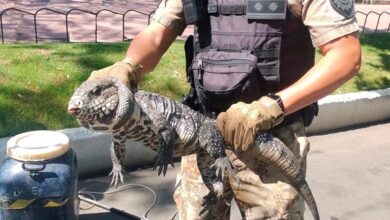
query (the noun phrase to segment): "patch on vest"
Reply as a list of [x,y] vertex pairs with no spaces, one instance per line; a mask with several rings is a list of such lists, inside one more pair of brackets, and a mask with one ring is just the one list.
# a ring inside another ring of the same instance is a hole
[[331,4],[331,5],[335,11],[347,18],[349,18],[353,17],[354,13],[354,0],[330,0]]
[[247,5],[246,14],[248,19],[257,19],[270,20],[277,19],[275,20],[285,19],[286,15],[287,3],[287,1],[283,0],[261,0],[263,1],[255,0],[247,0]]

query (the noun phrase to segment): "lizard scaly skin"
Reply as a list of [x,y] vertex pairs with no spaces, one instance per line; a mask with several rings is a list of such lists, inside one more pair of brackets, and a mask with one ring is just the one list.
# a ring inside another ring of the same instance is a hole
[[[207,117],[191,109],[187,106],[163,96],[142,91],[132,92],[118,80],[114,78],[103,79],[86,81],[75,91],[69,102],[68,112],[74,116],[82,126],[97,131],[104,131],[113,135],[113,143],[111,147],[111,156],[113,164],[113,171],[109,174],[113,176],[111,184],[116,186],[119,181],[123,182],[125,148],[125,143],[127,139],[139,142],[158,152],[155,167],[159,167],[158,174],[165,174],[169,164],[173,165],[172,157],[178,157],[196,153],[198,157],[198,165],[203,181],[210,191],[204,198],[204,208],[200,214],[209,209],[214,204],[216,200],[221,198],[225,181],[223,177],[225,173],[235,178],[235,173],[225,153],[225,142],[216,125],[215,120]],[[317,207],[313,196],[304,177],[304,172],[299,161],[287,147],[278,139],[267,133],[262,133],[257,136],[254,146],[257,150],[254,159],[264,161],[280,169],[291,182],[291,183],[304,198],[312,212],[316,220],[319,219]]]

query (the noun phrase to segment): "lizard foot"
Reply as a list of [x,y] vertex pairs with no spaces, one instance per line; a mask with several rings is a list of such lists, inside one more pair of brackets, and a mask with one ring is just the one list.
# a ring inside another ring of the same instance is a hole
[[115,165],[114,163],[112,171],[110,172],[109,176],[112,176],[112,180],[110,185],[111,187],[115,186],[115,188],[117,188],[119,181],[123,184],[124,182],[124,178],[125,170],[119,165]]
[[223,180],[224,178],[224,172],[226,171],[228,175],[232,177],[238,182],[240,182],[239,181],[236,175],[236,172],[233,167],[231,163],[227,157],[225,157],[227,156],[216,159],[215,161],[211,166],[212,169],[215,169],[217,179],[219,179]]
[[165,177],[169,163],[173,168],[174,166],[173,159],[170,152],[166,147],[162,146],[159,149],[153,169],[154,170],[158,167],[159,167],[158,172],[158,174],[159,176],[162,172]]
[[210,210],[216,202],[217,200],[217,196],[214,192],[210,191],[207,195],[203,197],[202,207],[203,207],[199,214],[200,217],[203,213],[204,213]]

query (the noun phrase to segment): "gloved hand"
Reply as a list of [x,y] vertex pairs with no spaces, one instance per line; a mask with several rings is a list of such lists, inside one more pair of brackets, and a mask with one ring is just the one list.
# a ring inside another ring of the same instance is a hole
[[143,69],[141,65],[137,64],[130,58],[125,58],[125,59],[105,68],[93,71],[87,80],[99,79],[109,77],[113,77],[119,79],[129,87],[136,87],[138,82],[142,80],[142,75],[139,70]]
[[225,112],[220,113],[217,118],[217,125],[228,145],[232,146],[237,152],[248,150],[253,144],[256,136],[258,132],[267,130],[282,122],[284,115],[284,107],[280,100],[280,105],[276,99],[265,96],[264,95],[262,98],[249,104],[241,102],[234,104]]

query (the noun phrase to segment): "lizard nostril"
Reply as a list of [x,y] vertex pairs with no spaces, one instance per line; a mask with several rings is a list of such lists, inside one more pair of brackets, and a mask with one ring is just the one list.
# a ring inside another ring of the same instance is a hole
[[80,113],[80,109],[76,107],[72,107],[68,108],[68,113],[71,115],[76,116]]

